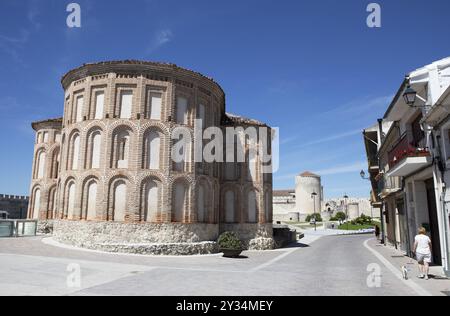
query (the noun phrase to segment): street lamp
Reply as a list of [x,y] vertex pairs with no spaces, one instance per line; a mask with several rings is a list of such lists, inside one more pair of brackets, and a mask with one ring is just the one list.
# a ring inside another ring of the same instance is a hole
[[423,98],[409,85],[408,86],[404,92],[403,95],[404,100],[407,105],[411,107],[426,107],[424,106],[415,106],[416,100],[418,99],[424,102],[425,103],[427,103],[427,100]]
[[316,213],[315,198],[318,194],[315,192],[314,191],[311,195],[312,200],[313,198],[314,208],[314,221],[315,231],[317,231],[317,220]]
[[365,176],[367,175],[366,174],[364,170],[361,170],[360,175],[363,180],[369,180],[370,182],[370,178]]
[[417,92],[410,86],[408,86],[406,90],[404,92],[403,97],[405,101],[406,104],[410,106],[413,106],[416,100],[417,96]]
[[349,229],[349,223],[348,208],[347,201],[349,197],[345,194],[343,197],[344,199],[344,203],[346,216],[347,224],[347,232]]

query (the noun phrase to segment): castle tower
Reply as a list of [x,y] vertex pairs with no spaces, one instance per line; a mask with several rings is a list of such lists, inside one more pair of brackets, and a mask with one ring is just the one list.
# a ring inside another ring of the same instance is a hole
[[[296,209],[299,211],[301,215],[310,215],[315,212],[320,214],[321,212],[323,198],[323,194],[320,176],[314,174],[310,172],[305,172],[296,177]],[[311,197],[313,193],[317,194],[314,199]]]

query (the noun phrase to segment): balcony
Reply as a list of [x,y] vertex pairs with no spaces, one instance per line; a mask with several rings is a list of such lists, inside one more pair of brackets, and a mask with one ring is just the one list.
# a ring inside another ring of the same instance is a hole
[[378,184],[378,194],[381,199],[383,199],[391,194],[398,192],[401,190],[401,178],[399,177],[393,176],[389,176],[385,174],[381,174],[379,175]]
[[386,176],[393,177],[405,177],[425,167],[431,163],[431,156],[426,144],[425,136],[419,141],[411,141],[407,134],[404,134],[398,142],[388,154],[389,164],[390,169]]

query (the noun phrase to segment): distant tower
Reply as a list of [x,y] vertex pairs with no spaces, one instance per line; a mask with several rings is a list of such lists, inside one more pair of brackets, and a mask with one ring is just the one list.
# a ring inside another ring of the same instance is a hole
[[296,177],[296,209],[303,215],[309,215],[314,213],[314,201],[310,194],[315,193],[318,195],[315,198],[315,211],[320,214],[322,210],[323,192],[320,176],[314,174],[310,172],[305,172]]
[[351,220],[358,218],[360,215],[360,207],[358,202],[348,203],[348,215],[349,219],[353,219]]

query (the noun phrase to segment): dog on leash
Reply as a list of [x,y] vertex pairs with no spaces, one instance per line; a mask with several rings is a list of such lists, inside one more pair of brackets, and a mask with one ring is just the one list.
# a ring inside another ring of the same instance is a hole
[[406,266],[402,266],[401,268],[402,272],[402,276],[404,280],[408,280],[408,268]]

